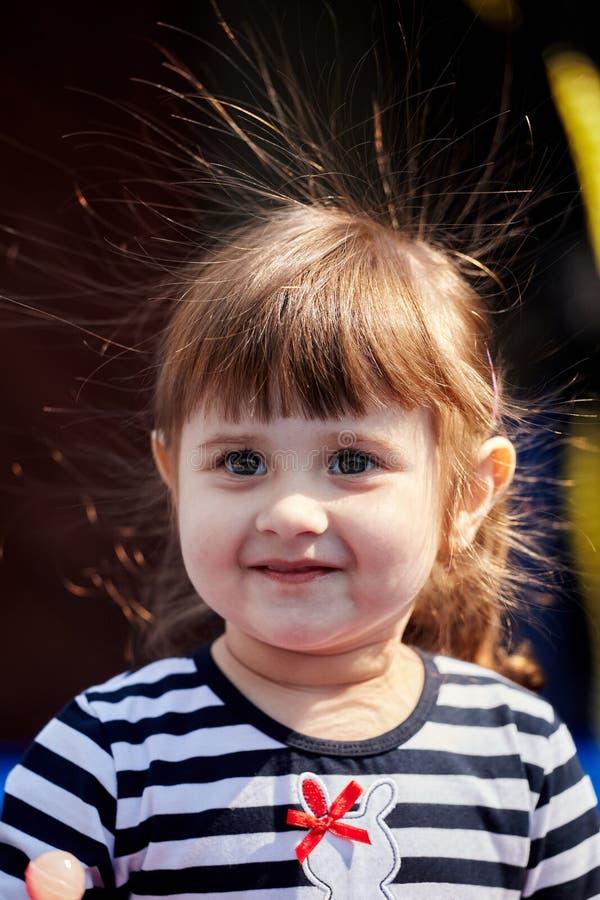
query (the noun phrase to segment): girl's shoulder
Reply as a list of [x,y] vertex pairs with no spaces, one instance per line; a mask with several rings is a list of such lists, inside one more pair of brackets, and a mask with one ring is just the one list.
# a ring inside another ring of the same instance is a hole
[[127,669],[111,677],[105,681],[91,686],[82,693],[91,698],[107,698],[111,695],[117,693],[125,694],[129,691],[143,690],[145,685],[151,691],[157,687],[165,687],[165,679],[187,679],[197,673],[197,668],[193,656],[174,656],[163,658]]
[[497,672],[474,663],[442,655],[431,654],[429,658],[434,666],[439,679],[438,706],[450,706],[483,711],[503,710],[512,714],[511,718],[529,732],[535,725],[536,731],[553,734],[562,723],[555,709],[547,699],[502,675]]
[[428,657],[438,676],[438,694],[432,723],[435,728],[441,725],[441,732],[455,735],[455,743],[460,733],[461,747],[464,753],[478,753],[486,756],[502,754],[519,758],[524,766],[529,782],[540,792],[543,779],[552,778],[561,790],[578,782],[583,776],[572,737],[567,727],[549,701],[500,674],[476,664],[439,655]]
[[118,720],[133,723],[152,718],[171,712],[180,714],[222,703],[200,673],[194,655],[163,658],[125,671],[102,683],[91,686],[76,696],[72,702],[89,715],[105,723]]

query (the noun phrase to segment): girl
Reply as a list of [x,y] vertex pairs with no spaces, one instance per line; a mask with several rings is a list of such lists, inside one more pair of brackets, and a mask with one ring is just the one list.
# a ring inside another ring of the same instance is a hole
[[[211,898],[499,900],[600,897],[600,833],[593,789],[577,762],[571,737],[547,703],[505,676],[532,681],[533,665],[507,648],[504,634],[507,584],[517,578],[507,552],[516,544],[508,504],[516,453],[501,424],[506,405],[491,357],[489,310],[460,267],[470,248],[456,254],[402,219],[403,194],[385,187],[385,206],[331,190],[333,175],[300,195],[270,194],[181,274],[184,285],[160,341],[152,450],[170,497],[182,558],[196,597],[184,627],[213,629],[217,639],[189,654],[157,660],[79,695],[42,732],[8,781],[2,829],[0,894],[4,900],[24,897],[23,875],[28,861],[54,846],[74,854],[85,865],[87,896]],[[162,633],[181,628],[182,612],[163,610]]]

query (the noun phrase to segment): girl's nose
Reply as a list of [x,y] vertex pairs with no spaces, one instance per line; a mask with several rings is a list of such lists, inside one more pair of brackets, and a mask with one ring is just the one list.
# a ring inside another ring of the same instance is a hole
[[274,532],[284,539],[290,539],[304,533],[315,534],[321,534],[328,528],[328,521],[327,512],[322,502],[314,498],[301,493],[289,493],[284,496],[280,496],[263,506],[256,518],[256,529],[261,532]]

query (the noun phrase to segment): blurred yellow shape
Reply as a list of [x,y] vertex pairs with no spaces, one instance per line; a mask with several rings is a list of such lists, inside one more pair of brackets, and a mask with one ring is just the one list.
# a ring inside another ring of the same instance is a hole
[[575,566],[586,608],[593,663],[595,688],[592,692],[593,718],[596,734],[600,736],[600,406],[596,411],[597,417],[588,421],[575,423],[572,427],[566,455],[566,476],[570,483],[569,492],[569,515],[572,525],[570,533]]
[[556,107],[566,133],[579,180],[588,223],[589,236],[595,259],[597,270],[600,274],[600,74],[590,59],[583,54],[573,51],[549,51],[545,58],[549,83]]
[[521,23],[521,12],[517,3],[513,0],[464,0],[475,14],[492,27],[496,27],[512,29],[518,27]]

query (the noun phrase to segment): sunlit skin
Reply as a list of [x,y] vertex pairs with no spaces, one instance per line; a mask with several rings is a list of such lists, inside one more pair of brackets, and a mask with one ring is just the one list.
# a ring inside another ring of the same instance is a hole
[[[232,424],[200,409],[183,426],[176,466],[156,437],[154,449],[159,469],[175,494],[182,552],[188,575],[200,597],[226,620],[226,633],[212,648],[217,663],[248,697],[284,724],[318,736],[351,739],[373,736],[397,725],[414,709],[422,689],[423,671],[419,656],[400,642],[416,597],[429,575],[440,546],[439,462],[431,413],[425,409],[407,410],[394,405],[370,410],[365,416],[325,420],[288,417],[261,423],[247,416]],[[475,529],[478,512],[497,489],[491,460],[498,452],[481,454],[480,466],[489,471],[461,526],[467,541]]]

